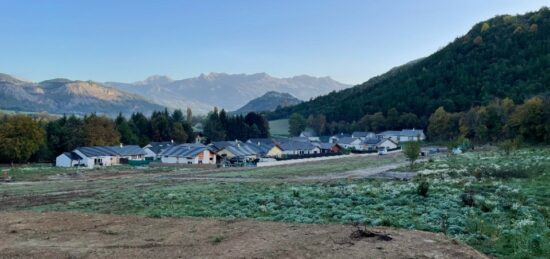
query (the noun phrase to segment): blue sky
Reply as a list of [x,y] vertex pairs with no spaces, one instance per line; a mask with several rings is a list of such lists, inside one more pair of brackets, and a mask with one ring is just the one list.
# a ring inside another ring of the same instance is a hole
[[393,67],[432,53],[468,31],[475,23],[499,14],[514,14],[537,10],[543,6],[550,6],[550,1],[528,0],[447,0],[384,1],[352,0],[276,0],[271,1],[237,0],[218,1],[198,0],[193,1],[83,0],[0,0],[0,30],[3,36],[0,40],[0,72],[35,81],[61,77],[84,80],[133,82],[154,74],[166,75],[178,79],[191,77],[210,72],[243,73],[266,72],[274,76],[283,77],[305,74],[316,76],[330,76],[337,80],[352,84],[360,83]]

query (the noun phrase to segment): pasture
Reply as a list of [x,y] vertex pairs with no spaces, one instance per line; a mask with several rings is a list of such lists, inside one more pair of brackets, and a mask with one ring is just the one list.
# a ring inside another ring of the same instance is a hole
[[[297,224],[364,224],[374,227],[389,227],[440,233],[471,246],[488,255],[506,258],[547,258],[550,253],[550,231],[548,225],[550,202],[547,191],[550,184],[550,148],[524,148],[507,155],[495,149],[465,153],[461,155],[440,155],[421,161],[411,171],[402,155],[358,157],[266,168],[208,170],[204,169],[142,168],[121,167],[77,172],[71,169],[54,172],[59,169],[20,168],[14,174],[24,182],[0,185],[1,209],[9,211],[74,212],[145,216],[153,218],[181,218],[192,217],[240,220],[274,221]],[[405,177],[401,181],[387,175],[416,174],[412,179]]]

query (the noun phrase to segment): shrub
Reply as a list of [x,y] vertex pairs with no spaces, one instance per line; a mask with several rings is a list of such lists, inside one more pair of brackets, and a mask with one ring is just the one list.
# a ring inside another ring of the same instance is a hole
[[417,187],[417,191],[418,195],[425,197],[427,197],[427,196],[429,189],[429,183],[425,180],[421,180]]
[[471,192],[465,192],[467,193],[462,193],[460,196],[463,206],[466,206],[473,207],[475,203],[474,196]]

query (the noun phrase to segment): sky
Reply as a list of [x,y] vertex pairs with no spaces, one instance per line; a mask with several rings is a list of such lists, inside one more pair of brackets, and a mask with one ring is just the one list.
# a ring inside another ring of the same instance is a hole
[[82,80],[131,82],[140,81],[151,75],[165,75],[177,79],[187,78],[210,72],[241,73],[265,72],[275,77],[289,77],[297,75],[328,76],[348,84],[361,83],[394,67],[431,54],[467,32],[474,24],[500,14],[515,14],[538,10],[541,6],[550,6],[550,0],[445,0],[274,0],[270,1],[244,0],[147,1],[133,0],[0,0],[0,72],[33,81],[40,81],[59,77]]

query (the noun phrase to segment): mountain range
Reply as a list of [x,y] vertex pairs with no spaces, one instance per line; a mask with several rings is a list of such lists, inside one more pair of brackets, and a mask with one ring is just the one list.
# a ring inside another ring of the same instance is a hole
[[277,109],[277,108],[286,107],[298,104],[302,102],[301,100],[287,93],[283,93],[271,91],[263,95],[250,101],[246,105],[233,112],[239,114],[246,114],[250,112],[258,112],[273,111]]
[[0,109],[17,111],[32,112],[47,112],[57,114],[84,114],[93,112],[114,115],[119,112],[128,113],[139,111],[148,113],[154,110],[164,109],[164,107],[153,103],[138,95],[127,93],[111,87],[92,81],[74,81],[66,79],[54,79],[36,83],[18,79],[6,74],[0,74]]
[[265,73],[246,74],[208,73],[197,77],[179,80],[174,80],[165,76],[152,76],[142,81],[133,83],[105,82],[106,85],[128,92],[144,96],[156,103],[172,108],[184,109],[189,106],[197,113],[205,113],[211,110],[214,106],[232,111],[236,110],[251,100],[261,96],[270,91],[274,91],[288,93],[300,99],[305,100],[337,90],[340,90],[351,86],[336,81],[329,77],[315,77],[303,75],[287,78],[281,78],[273,77]]
[[[184,109],[190,106],[195,114],[205,114],[215,107],[224,108],[229,111],[237,109],[251,100],[272,91],[287,92],[302,99],[307,99],[349,86],[338,82],[328,77],[313,77],[304,75],[288,78],[276,78],[264,73],[252,74],[235,74],[211,73],[207,75],[203,74],[198,77],[180,80],[174,80],[164,76],[152,76],[143,81],[131,83],[83,81],[58,78],[36,83],[22,80],[6,74],[0,74],[0,109],[27,112],[45,112],[57,114],[83,114],[95,112],[114,115],[120,112],[127,114],[140,111],[148,114],[154,110],[171,109]],[[254,102],[251,110],[263,109],[274,110],[278,105],[295,104],[300,102],[282,94],[277,95],[269,94],[277,100],[268,100],[264,98]],[[266,102],[263,106],[259,102]],[[287,98],[283,100],[278,97]]]
[[358,121],[362,116],[379,112],[386,114],[392,107],[401,113],[414,113],[424,121],[439,107],[451,112],[458,112],[467,110],[474,106],[485,105],[497,98],[510,98],[517,104],[532,96],[550,93],[550,10],[544,6],[538,11],[515,16],[509,15],[501,15],[474,25],[472,29],[432,55],[395,68],[362,84],[313,99],[294,106],[279,109],[267,115],[272,119],[286,118],[293,113],[299,113],[305,116],[322,113],[331,121]]

